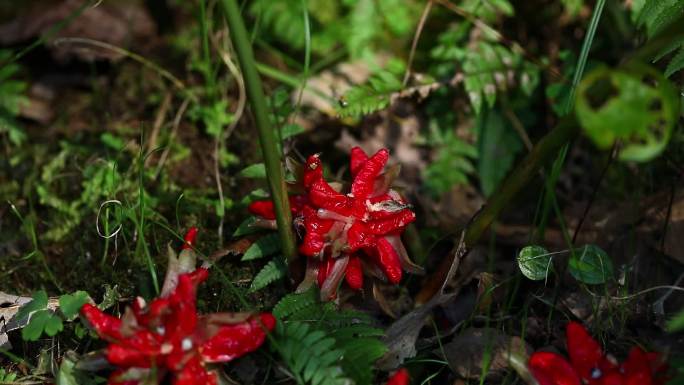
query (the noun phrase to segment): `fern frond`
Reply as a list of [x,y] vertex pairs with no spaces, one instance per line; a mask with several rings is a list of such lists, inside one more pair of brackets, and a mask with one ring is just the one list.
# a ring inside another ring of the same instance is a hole
[[292,293],[282,298],[275,306],[272,311],[272,314],[276,317],[282,320],[286,319],[302,310],[315,304],[319,301],[317,290],[312,288],[302,293]]
[[314,330],[307,322],[293,321],[278,324],[275,335],[277,342],[277,348],[283,360],[288,366],[300,384],[325,385],[334,385],[351,384],[351,380],[344,377],[339,363],[345,351],[334,349],[335,339],[326,336],[325,332],[318,330]]
[[282,257],[276,257],[265,265],[254,278],[250,286],[249,292],[254,292],[260,290],[274,282],[285,277],[287,274],[287,266]]
[[[639,13],[637,24],[645,28],[649,39],[653,37],[670,25],[684,22],[684,3],[680,0],[660,0],[658,1],[646,1]],[[666,55],[672,52],[676,52],[668,64],[665,71],[665,76],[668,77],[684,68],[684,41],[673,41],[655,55],[654,61],[657,61]]]
[[399,92],[402,88],[402,83],[398,76],[391,72],[384,70],[376,73],[370,77],[367,84],[357,85],[353,87],[345,94],[338,107],[337,112],[340,117],[360,117],[386,108],[390,103],[392,94]]

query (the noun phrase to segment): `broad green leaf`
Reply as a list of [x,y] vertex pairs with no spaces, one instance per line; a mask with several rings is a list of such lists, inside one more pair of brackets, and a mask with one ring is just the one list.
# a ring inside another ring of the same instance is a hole
[[285,140],[289,138],[300,134],[306,131],[301,125],[297,124],[285,124],[281,129],[281,139]]
[[74,372],[75,370],[75,362],[67,357],[64,357],[60,365],[59,370],[56,377],[56,385],[79,385]]
[[531,245],[523,248],[519,253],[517,259],[519,268],[524,276],[532,280],[541,280],[545,279],[552,268],[552,255],[543,247],[535,245]]
[[593,245],[587,245],[575,250],[574,258],[570,258],[568,265],[571,275],[577,280],[587,284],[603,284],[613,277],[613,266],[610,257],[600,247]]
[[47,320],[44,327],[44,332],[49,336],[53,336],[55,335],[63,330],[63,324],[62,319],[58,316],[54,314],[50,314],[50,316]]
[[579,86],[576,103],[576,114],[585,132],[599,148],[608,149],[619,139],[623,144],[619,155],[620,159],[627,161],[647,161],[660,154],[668,143],[674,126],[677,122],[679,111],[676,92],[670,83],[659,71],[647,66],[633,66],[627,69],[614,70],[599,68],[588,75]]
[[233,237],[237,237],[256,232],[260,230],[259,228],[254,226],[255,222],[257,221],[257,217],[253,216],[250,216],[243,221],[237,228],[233,233]]
[[241,260],[244,261],[252,260],[261,258],[266,256],[271,255],[280,250],[281,245],[279,236],[276,232],[272,234],[269,234],[262,237],[252,244],[247,250],[243,256]]
[[481,186],[485,196],[490,196],[495,190],[507,174],[513,164],[516,155],[522,148],[522,143],[515,131],[506,122],[503,116],[496,110],[491,110],[482,113],[478,119],[479,131],[479,149],[478,170]]
[[87,292],[83,291],[77,291],[71,294],[67,294],[63,295],[59,298],[60,310],[66,319],[69,320],[76,316],[83,305],[88,302],[89,298]]
[[42,309],[44,310],[39,310],[33,313],[28,324],[22,329],[22,336],[23,340],[28,341],[35,341],[39,339],[45,329],[46,325],[48,321],[52,316],[48,310]]
[[239,176],[247,178],[263,179],[266,178],[266,171],[264,163],[257,163],[246,167],[238,173]]
[[31,301],[22,306],[18,311],[15,317],[16,321],[21,323],[21,322],[29,317],[32,313],[37,311],[47,309],[48,299],[47,293],[43,289],[34,293]]

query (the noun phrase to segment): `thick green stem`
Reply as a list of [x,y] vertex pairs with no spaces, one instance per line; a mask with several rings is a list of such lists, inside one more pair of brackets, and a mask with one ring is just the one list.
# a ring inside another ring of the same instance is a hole
[[292,220],[280,156],[276,143],[274,132],[270,120],[267,106],[250,41],[236,0],[221,0],[222,9],[230,30],[231,39],[239,60],[251,109],[253,113],[257,128],[267,174],[268,182],[276,213],[276,219],[283,252],[289,261],[293,261],[297,256],[294,234],[292,228]]

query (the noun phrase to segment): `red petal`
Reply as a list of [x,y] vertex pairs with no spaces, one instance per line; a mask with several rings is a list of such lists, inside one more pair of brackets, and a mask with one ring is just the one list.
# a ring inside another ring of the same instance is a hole
[[373,234],[382,235],[401,232],[407,225],[415,220],[415,213],[408,209],[404,209],[384,218],[375,220],[368,221],[367,225]]
[[274,205],[271,200],[258,200],[260,201],[255,201],[251,203],[248,207],[248,211],[253,214],[266,219],[271,220],[275,219],[275,214]]
[[329,257],[319,263],[319,267],[317,276],[317,280],[319,288],[322,287],[324,282],[327,278],[331,271],[334,264],[334,259]]
[[393,284],[397,284],[401,281],[402,273],[401,262],[399,256],[393,246],[384,238],[378,238],[376,247],[378,252],[378,263],[390,282]]
[[214,385],[218,384],[216,373],[207,371],[203,366],[199,358],[194,358],[185,364],[182,370],[176,373],[172,384],[175,385],[200,385],[199,384]]
[[603,353],[599,344],[593,339],[582,325],[576,322],[569,322],[566,329],[567,344],[569,356],[574,368],[581,378],[588,380],[591,378],[591,372],[594,368],[598,368],[603,360]]
[[106,314],[92,304],[86,303],[80,310],[81,314],[87,321],[89,325],[93,328],[100,338],[110,341],[119,340],[123,338],[121,334],[121,319]]
[[640,348],[635,347],[630,350],[629,356],[622,366],[622,370],[624,373],[625,381],[625,385],[652,385],[652,375],[648,357]]
[[325,246],[326,236],[327,233],[333,225],[333,221],[319,218],[317,214],[317,210],[307,206],[303,209],[304,217],[305,236],[300,247],[300,252],[307,256],[314,257],[319,255],[323,250]]
[[346,268],[345,279],[350,288],[356,290],[360,290],[363,286],[363,272],[361,263],[360,259],[356,256],[350,256],[350,258]]
[[349,229],[347,233],[347,242],[349,246],[350,252],[356,251],[364,247],[368,247],[372,246],[375,242],[376,238],[370,231],[363,223],[359,221],[355,221]]
[[389,151],[386,149],[381,149],[364,163],[353,180],[351,188],[351,193],[355,199],[365,200],[373,191],[374,184],[375,180],[385,167],[389,157]]
[[363,165],[368,159],[368,157],[364,151],[360,147],[356,146],[351,149],[350,156],[350,170],[352,178],[355,178],[358,173]]
[[160,354],[160,346],[150,333],[145,331],[140,333],[133,337],[126,340],[124,344],[111,343],[106,350],[106,355],[107,359],[111,364],[123,367],[132,367],[149,368],[155,365]]
[[349,211],[348,204],[348,198],[335,190],[326,182],[320,179],[312,184],[309,190],[309,198],[314,206],[334,211],[344,215]]
[[535,352],[530,358],[528,362],[528,366],[531,373],[536,378],[540,385],[581,385],[580,379],[574,369],[565,358],[558,354],[550,352]]
[[186,233],[184,237],[184,243],[182,247],[182,249],[191,249],[193,244],[194,244],[196,237],[198,233],[198,228],[194,227],[190,227]]
[[408,385],[410,381],[409,373],[407,369],[403,368],[401,368],[392,376],[391,377],[386,384],[387,385]]
[[249,320],[239,324],[222,326],[216,335],[209,339],[199,350],[204,362],[227,362],[257,349],[264,341],[266,337],[266,330],[270,331],[275,327],[276,321],[274,317],[268,313],[264,313],[259,316],[250,318]]
[[318,155],[315,154],[308,157],[306,163],[304,170],[304,181],[303,181],[305,188],[309,188],[314,182],[319,181],[323,179],[323,168],[320,159]]

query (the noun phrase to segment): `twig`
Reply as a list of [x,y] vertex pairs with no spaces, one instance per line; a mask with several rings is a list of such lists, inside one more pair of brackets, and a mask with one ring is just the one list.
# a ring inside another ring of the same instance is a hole
[[[164,122],[166,114],[171,104],[172,96],[172,92],[167,92],[164,97],[156,116],[153,125],[152,130],[148,139],[147,150],[149,154],[156,146],[156,145],[161,127]],[[152,157],[147,157],[145,161],[145,167],[148,167],[152,160]]]
[[172,129],[169,135],[168,143],[161,156],[154,175],[154,179],[157,179],[167,159],[171,149],[171,144],[175,138],[183,115],[189,104],[190,99],[185,99],[179,108],[174,118]]
[[429,0],[426,4],[416,29],[413,39],[408,61],[407,66],[403,80],[402,84],[402,88],[405,88],[408,82],[410,76],[412,64],[414,59],[415,52],[417,48],[418,41],[428,17],[430,11],[433,5],[433,0]]

